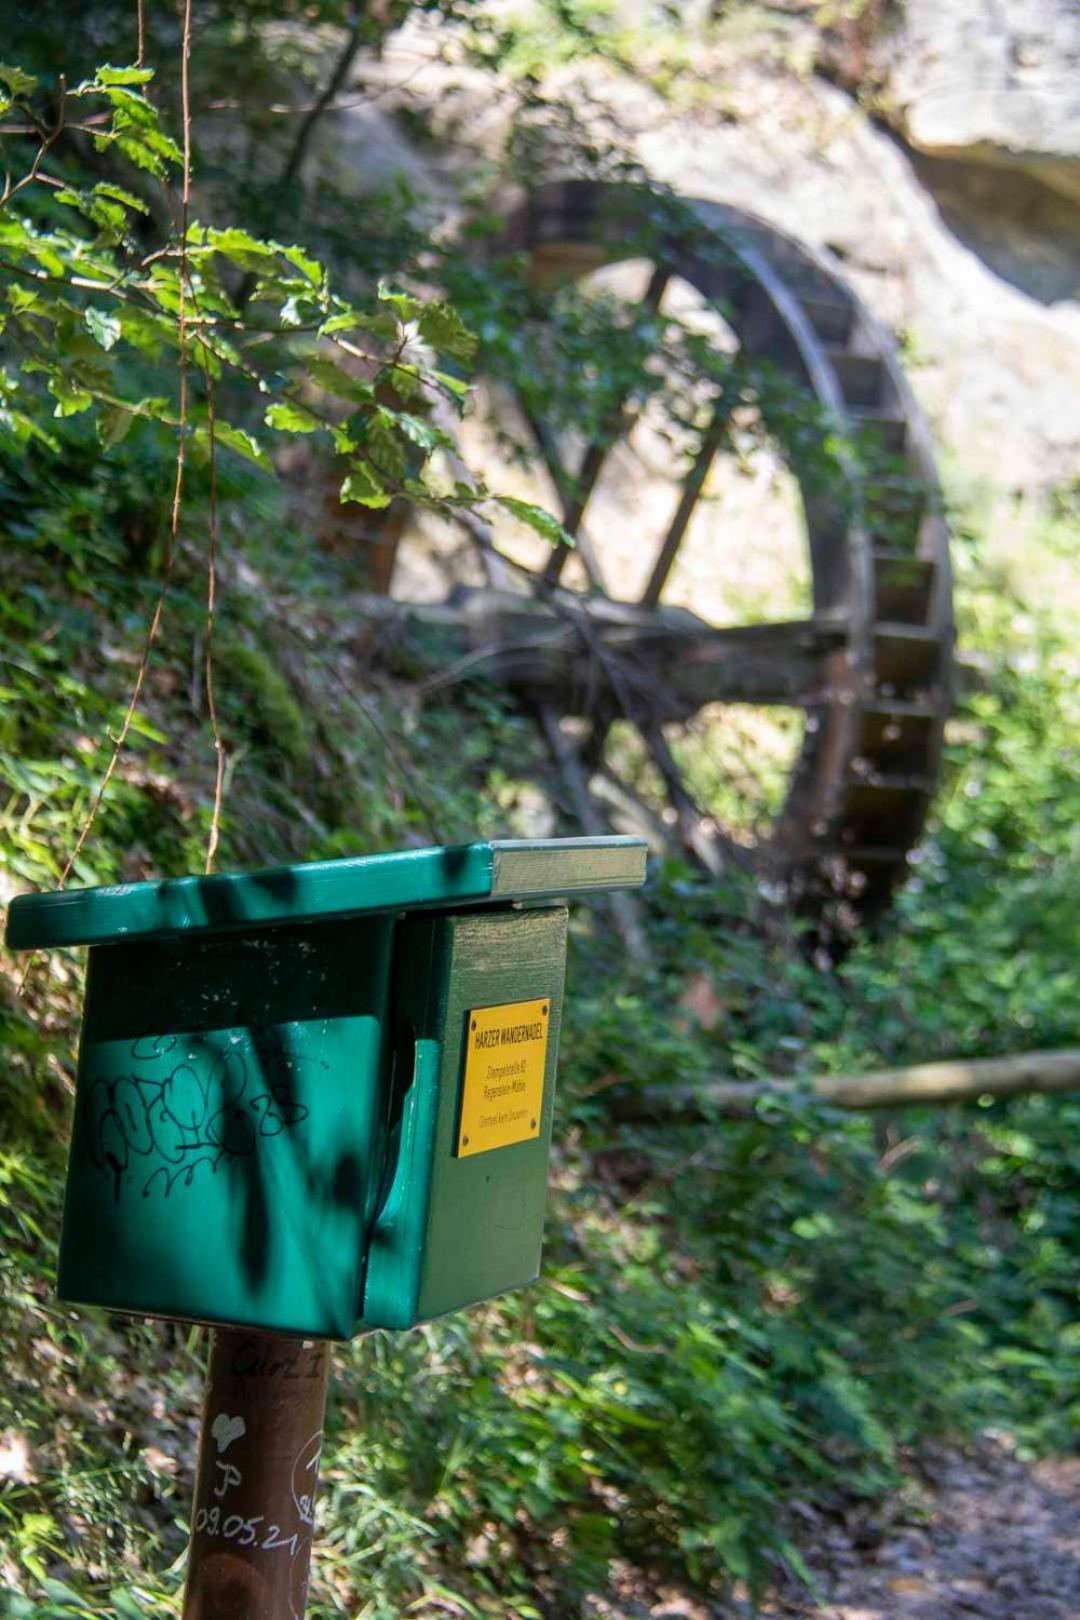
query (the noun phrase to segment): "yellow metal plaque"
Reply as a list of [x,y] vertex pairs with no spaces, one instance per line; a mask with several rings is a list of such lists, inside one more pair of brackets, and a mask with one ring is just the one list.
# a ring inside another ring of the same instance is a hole
[[459,1156],[468,1156],[538,1137],[540,1133],[550,1017],[550,998],[539,999],[471,1010],[468,1015],[464,1083],[457,1151]]

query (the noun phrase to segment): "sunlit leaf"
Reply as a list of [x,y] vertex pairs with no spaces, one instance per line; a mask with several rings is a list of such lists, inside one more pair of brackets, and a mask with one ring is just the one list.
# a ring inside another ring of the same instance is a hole
[[267,409],[264,419],[267,425],[280,431],[300,433],[311,433],[320,430],[323,425],[318,418],[302,406],[293,401],[286,401],[273,404]]
[[491,497],[502,507],[552,545],[574,546],[574,539],[554,516],[538,505],[505,495]]
[[440,447],[450,446],[451,442],[448,436],[426,419],[409,413],[393,412],[392,416],[397,429],[414,444],[428,452]]
[[110,350],[121,335],[121,322],[117,316],[103,311],[91,306],[85,312],[84,319],[87,327],[98,344],[106,351]]
[[38,79],[34,76],[25,72],[22,68],[5,64],[0,64],[0,83],[4,84],[13,98],[24,97],[32,93],[38,84]]
[[154,77],[154,69],[132,66],[118,67],[106,64],[98,67],[95,76],[98,82],[105,86],[116,86],[147,83]]
[[43,295],[34,289],[12,283],[6,290],[6,295],[12,307],[16,314],[25,314],[31,312],[43,302]]
[[416,319],[422,307],[420,300],[406,293],[394,290],[384,281],[380,280],[377,291],[378,299],[391,307],[396,317],[403,325]]
[[166,349],[179,346],[175,323],[162,314],[157,314],[130,305],[119,309],[118,317],[124,338],[150,359],[158,359]]
[[[216,441],[266,471],[273,471],[273,465],[265,450],[256,438],[248,432],[220,420],[215,425]],[[197,431],[197,437],[205,441],[208,436],[208,429],[201,427]]]
[[15,248],[22,247],[28,239],[29,233],[27,227],[22,221],[6,211],[0,218],[0,246],[7,248]]
[[298,246],[292,245],[280,249],[286,260],[300,270],[313,284],[318,285],[322,283],[325,273],[319,261]]
[[98,196],[106,197],[122,204],[126,207],[143,214],[149,214],[150,210],[148,204],[128,190],[111,181],[103,181],[93,185],[92,194]]
[[94,395],[62,372],[56,372],[49,378],[48,387],[58,402],[53,413],[58,417],[67,417],[82,413],[94,404]]
[[342,502],[355,502],[366,507],[378,509],[389,505],[391,497],[374,472],[366,463],[356,463],[341,485],[340,494]]
[[466,362],[471,361],[476,351],[477,340],[453,306],[443,302],[433,302],[424,306],[419,318],[419,335],[434,348],[450,358]]

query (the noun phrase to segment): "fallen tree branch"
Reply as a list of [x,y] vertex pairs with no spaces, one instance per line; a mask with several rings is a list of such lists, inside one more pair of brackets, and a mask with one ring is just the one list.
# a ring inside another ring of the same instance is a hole
[[805,1095],[842,1109],[858,1110],[973,1101],[984,1095],[1002,1097],[1025,1093],[1052,1093],[1080,1090],[1080,1047],[983,1060],[939,1062],[854,1076],[816,1076],[801,1080],[771,1078],[743,1083],[722,1081],[698,1090],[652,1086],[612,1097],[611,1114],[618,1120],[665,1123],[706,1122],[720,1116],[743,1116],[754,1113],[760,1101],[781,1101]]

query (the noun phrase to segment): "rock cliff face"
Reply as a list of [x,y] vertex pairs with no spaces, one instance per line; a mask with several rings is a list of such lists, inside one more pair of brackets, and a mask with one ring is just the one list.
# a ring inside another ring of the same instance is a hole
[[870,63],[885,92],[885,108],[909,143],[919,152],[1019,168],[1080,204],[1080,7],[1075,0],[904,0],[898,9],[879,6],[870,47]]
[[[1075,567],[1064,554],[1053,576],[1022,563],[1025,538],[1048,522],[1080,466],[1080,205],[1065,194],[1004,163],[1080,165],[1080,0],[906,0],[905,10],[869,0],[867,50],[879,52],[882,73],[896,72],[896,123],[903,118],[907,149],[847,93],[752,40],[737,49],[703,29],[692,56],[693,84],[663,97],[640,78],[593,68],[553,72],[549,90],[603,110],[646,170],[682,193],[745,207],[840,260],[845,277],[903,346],[907,376],[933,426],[953,509],[984,535],[992,553],[1015,562],[1033,601],[1063,593],[1076,603]],[[401,137],[392,117],[397,99],[427,110],[439,141],[409,161],[430,171],[415,180],[435,198],[454,190],[456,173],[497,152],[507,136],[506,112],[487,79],[441,61],[426,29],[402,35],[380,65],[383,100],[359,114],[343,113],[332,140],[352,161],[358,178],[383,171]],[[818,0],[786,0],[784,11],[808,21]]]

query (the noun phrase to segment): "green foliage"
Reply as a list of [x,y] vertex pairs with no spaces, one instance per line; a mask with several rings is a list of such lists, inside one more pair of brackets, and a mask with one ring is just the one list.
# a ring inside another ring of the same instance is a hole
[[[146,248],[140,234],[152,209],[136,189],[139,174],[167,182],[184,158],[147,93],[152,69],[104,66],[70,90],[62,81],[48,117],[34,75],[7,69],[8,107],[37,148],[26,152],[21,179],[9,179],[0,200],[0,327],[7,366],[0,369],[0,432],[17,444],[58,448],[49,420],[91,413],[105,448],[122,441],[136,420],[187,439],[194,454],[206,457],[211,439],[269,473],[275,463],[248,423],[224,415],[222,401],[249,418],[257,401],[261,424],[282,435],[319,435],[346,464],[341,498],[380,508],[406,487],[412,502],[438,509],[481,505],[490,497],[482,484],[457,485],[452,496],[426,474],[431,457],[449,443],[424,417],[438,396],[460,411],[466,389],[436,364],[469,362],[476,341],[453,305],[392,288],[383,281],[359,302],[338,294],[323,263],[307,249],[259,236],[239,225],[219,227],[193,223]],[[65,142],[85,136],[117,177],[87,185],[59,183],[46,166],[54,160],[70,174],[79,167]],[[180,381],[168,395],[148,391],[165,357]]]
[[[1005,583],[961,551],[967,644],[983,652],[983,685],[963,704],[950,745],[950,789],[888,937],[863,942],[837,975],[826,975],[756,923],[756,895],[741,879],[711,886],[675,867],[658,873],[649,904],[655,974],[636,980],[597,914],[577,918],[544,1281],[536,1290],[401,1339],[377,1334],[337,1358],[313,1615],[328,1620],[341,1597],[375,1617],[445,1598],[477,1617],[581,1612],[618,1558],[658,1588],[719,1596],[735,1582],[759,1591],[779,1564],[800,1568],[786,1501],[837,1503],[899,1489],[904,1450],[927,1435],[1010,1425],[1028,1448],[1064,1446],[1076,1413],[1073,1228],[1080,1109],[1068,1099],[1037,1098],[871,1121],[801,1102],[701,1131],[611,1122],[613,1087],[706,1082],[711,1075],[818,1072],[1076,1041],[1069,752],[1076,740],[1072,651],[1052,625],[1015,612]],[[0,1488],[1,1530],[18,1586],[9,1613],[110,1612],[121,1602],[170,1613],[181,1549],[198,1389],[197,1347],[165,1325],[129,1325],[56,1307],[49,1295],[79,989],[75,963],[51,958],[34,968],[30,1006],[5,1015],[4,1330],[19,1370],[2,1397],[0,1431],[28,1441],[34,1478]],[[483,695],[426,706],[360,664],[332,558],[313,558],[253,473],[227,497],[258,511],[227,594],[217,676],[237,765],[223,831],[226,864],[332,854],[512,829],[517,794],[494,762],[514,758],[523,777],[544,769],[534,728]],[[22,584],[53,636],[36,641],[7,619],[19,687],[6,724],[9,779],[3,850],[9,879],[50,881],[93,781],[60,774],[123,698],[131,665],[103,665],[93,650],[135,624],[148,590],[115,523],[146,475],[133,437],[105,478],[86,477],[92,438],[74,417],[62,452],[8,467],[4,489]],[[87,881],[196,866],[212,786],[191,692],[191,643],[203,621],[201,568],[184,552],[166,642],[122,792],[106,806],[87,854]],[[123,1405],[134,1386],[167,1415]],[[102,1402],[124,1414],[112,1428],[94,1417]]]
[[[761,920],[755,887],[737,876],[712,884],[675,865],[656,872],[647,903],[652,974],[628,966],[599,909],[576,914],[544,1279],[535,1289],[407,1336],[374,1335],[337,1355],[312,1616],[434,1611],[523,1620],[591,1612],[619,1565],[653,1595],[716,1607],[734,1588],[758,1595],[780,1565],[799,1571],[794,1501],[832,1507],[902,1489],[904,1452],[924,1438],[1006,1425],[1029,1450],[1067,1445],[1078,1414],[1074,1252],[1080,1104],[1039,1097],[868,1121],[800,1101],[696,1130],[616,1122],[610,1099],[633,1087],[828,1071],[1076,1043],[1076,647],[1053,616],[1031,614],[970,539],[959,550],[964,641],[982,672],[950,731],[947,791],[888,929],[828,974]],[[265,470],[278,434],[345,456],[346,497],[380,507],[400,488],[451,507],[474,500],[466,486],[422,481],[445,443],[424,406],[431,387],[460,402],[474,330],[485,369],[528,379],[532,403],[610,436],[614,404],[664,402],[680,452],[691,451],[718,391],[740,401],[749,436],[772,435],[828,484],[842,455],[859,454],[873,499],[910,531],[909,491],[872,447],[825,443],[821,415],[768,372],[718,361],[689,324],[667,323],[668,374],[640,376],[659,323],[603,293],[556,293],[544,349],[534,344],[536,302],[517,265],[456,266],[444,301],[421,298],[417,256],[429,250],[403,196],[366,206],[367,238],[341,226],[341,198],[313,187],[301,249],[280,241],[281,191],[262,231],[251,197],[229,226],[193,225],[186,243],[201,317],[192,344],[189,484],[165,628],[136,730],[74,878],[119,882],[201,867],[214,788],[205,686],[206,373],[217,385],[223,575],[215,682],[230,748],[220,864],[245,865],[530,830],[546,759],[534,726],[484,686],[424,696],[401,654],[396,679],[377,671],[349,613],[350,561],[312,549]],[[126,705],[148,614],[160,585],[176,437],[178,243],[160,226],[153,170],[176,162],[141,79],[103,69],[69,96],[101,115],[78,148],[50,147],[51,187],[25,186],[0,213],[0,257],[8,261],[0,509],[7,547],[0,597],[0,880],[5,892],[55,882],[95,791]],[[80,992],[78,960],[57,953],[32,965],[24,1001],[13,990],[21,965],[4,963],[0,1327],[7,1350],[0,1419],[7,1471],[0,1484],[0,1615],[175,1614],[199,1400],[200,1348],[195,1334],[58,1307],[51,1294]],[[227,81],[243,51],[259,86],[291,43],[265,19],[350,24],[352,7],[245,3],[199,7],[211,49],[193,67]],[[47,35],[71,9],[45,0],[25,22],[30,74],[0,73],[15,106],[56,127]],[[130,45],[130,8],[98,1],[69,18],[77,71],[90,73],[102,37]],[[522,163],[583,131],[531,100]],[[558,50],[594,50],[606,8],[573,6]],[[485,43],[515,55],[527,98],[536,45],[519,34]],[[502,505],[555,544],[562,531],[527,502]],[[153,41],[176,44],[173,12],[147,7]],[[622,173],[618,154],[582,151],[583,170]],[[1076,515],[1066,490],[1054,519],[1055,555]],[[28,174],[38,136],[19,139],[12,175]]]
[[302,770],[310,760],[311,741],[308,725],[295,693],[273,660],[255,645],[231,637],[222,641],[218,661],[218,677],[238,720],[242,709],[246,714],[245,729],[283,758],[292,770]]

